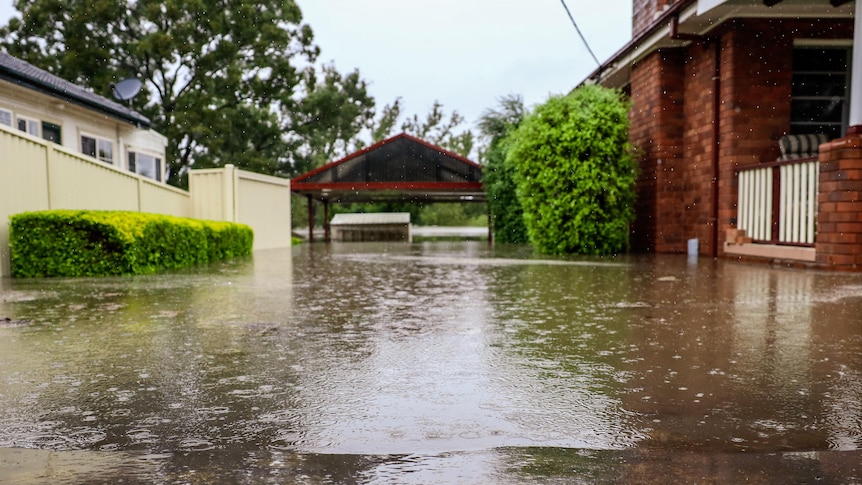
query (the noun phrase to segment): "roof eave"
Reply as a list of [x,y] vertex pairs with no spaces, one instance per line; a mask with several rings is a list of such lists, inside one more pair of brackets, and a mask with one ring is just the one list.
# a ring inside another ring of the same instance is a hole
[[134,125],[139,128],[151,128],[151,121],[147,118],[130,111],[126,112],[122,110],[118,110],[102,104],[96,103],[89,99],[83,98],[45,83],[38,79],[33,78],[16,71],[8,69],[0,64],[0,78],[26,88],[46,94],[64,101],[67,101],[89,109],[95,110],[120,120]]
[[[730,19],[746,17],[791,18],[852,18],[854,10],[852,2],[832,7],[828,2],[814,3],[808,0],[786,0],[773,6],[768,6],[758,0],[731,0],[707,2],[696,0],[681,0],[671,5],[647,28],[622,47],[604,63],[590,74],[578,85],[597,83],[608,87],[621,88],[628,84],[632,65],[658,49],[665,48],[681,47],[691,42],[693,36],[707,36],[711,31]],[[676,38],[671,36],[673,18],[686,31]]]

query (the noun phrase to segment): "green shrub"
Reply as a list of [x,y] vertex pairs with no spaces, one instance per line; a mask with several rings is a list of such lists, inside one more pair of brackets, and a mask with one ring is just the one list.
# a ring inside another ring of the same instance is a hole
[[499,243],[513,243],[520,244],[529,242],[529,240],[523,218],[523,210],[517,198],[513,167],[507,161],[507,156],[511,143],[511,135],[525,118],[525,110],[523,98],[518,95],[509,95],[498,99],[498,108],[486,110],[478,122],[480,133],[490,141],[484,154],[483,183],[492,219],[495,241]]
[[93,276],[139,274],[149,274],[168,269],[175,269],[250,254],[252,249],[253,233],[250,227],[234,223],[199,220],[138,212],[53,210],[18,214],[11,217],[10,234],[11,269],[13,277],[76,276]]
[[637,165],[628,138],[628,103],[620,92],[598,86],[584,86],[565,96],[554,97],[527,116],[512,135],[507,161],[514,168],[518,199],[524,212],[524,220],[531,243],[543,253],[607,255],[627,251],[629,246],[629,225],[634,217],[635,186]]

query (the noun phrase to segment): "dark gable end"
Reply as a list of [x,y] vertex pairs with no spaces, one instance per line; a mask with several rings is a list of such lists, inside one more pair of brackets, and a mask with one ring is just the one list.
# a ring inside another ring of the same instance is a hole
[[0,52],[0,79],[43,93],[61,100],[70,102],[132,124],[140,128],[151,128],[151,123],[148,118],[135,111],[56,76],[8,54]]

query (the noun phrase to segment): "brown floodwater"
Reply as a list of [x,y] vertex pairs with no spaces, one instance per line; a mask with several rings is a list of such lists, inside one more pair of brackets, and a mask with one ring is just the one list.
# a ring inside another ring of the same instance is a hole
[[0,483],[671,483],[861,483],[862,471],[862,275],[806,271],[675,256],[629,256],[605,259],[540,257],[522,247],[490,246],[481,242],[428,242],[409,244],[316,244],[258,252],[253,257],[181,272],[147,277],[25,280],[0,279]]

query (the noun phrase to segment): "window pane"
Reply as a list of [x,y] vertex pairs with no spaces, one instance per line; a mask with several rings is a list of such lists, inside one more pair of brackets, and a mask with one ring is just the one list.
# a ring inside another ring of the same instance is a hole
[[86,155],[94,157],[96,156],[96,140],[93,138],[82,136],[81,139],[81,152]]
[[107,140],[99,139],[98,142],[98,147],[99,153],[98,158],[103,161],[110,163],[112,163],[113,159],[112,142]]
[[40,122],[35,120],[28,120],[28,133],[35,136],[39,136],[40,128]]
[[842,136],[842,125],[840,124],[801,123],[795,123],[791,125],[791,134],[826,134],[831,139],[837,138]]
[[828,48],[794,48],[791,100],[791,132],[795,134],[816,133],[824,133],[834,137],[840,136],[847,117],[847,85],[849,76],[847,64],[849,49],[841,47]]
[[61,143],[61,127],[57,125],[51,123],[43,122],[42,127],[43,138],[49,141],[59,144]]
[[836,74],[800,74],[793,76],[792,92],[794,96],[835,96],[844,97],[846,89],[845,82],[846,78],[844,74]]
[[160,180],[158,170],[157,159],[155,157],[145,154],[139,153],[135,155],[136,163],[135,161],[136,173],[155,180]]
[[11,127],[12,125],[12,115],[11,111],[4,110],[0,110],[0,124],[4,124]]
[[796,48],[794,52],[793,66],[795,71],[832,72],[845,72],[847,68],[848,51],[844,48]]
[[19,118],[17,121],[17,126],[18,130],[26,132],[27,130],[27,125],[26,120]]
[[793,100],[791,104],[791,117],[794,122],[807,121],[830,122],[841,123],[843,116],[843,100],[840,98],[832,99],[808,100]]

